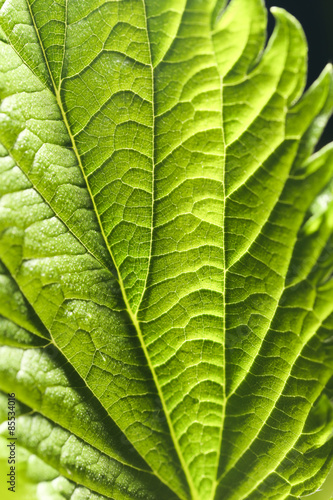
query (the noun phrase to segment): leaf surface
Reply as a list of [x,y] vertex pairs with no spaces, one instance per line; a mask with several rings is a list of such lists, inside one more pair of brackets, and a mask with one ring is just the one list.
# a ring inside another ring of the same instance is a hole
[[212,1],[96,0],[72,1],[10,0],[0,1],[0,101],[0,191],[0,314],[1,364],[1,390],[11,392],[37,413],[20,417],[20,445],[57,470],[74,498],[94,498],[94,494],[116,499],[175,498],[196,500],[291,499],[316,490],[333,460],[332,407],[328,397],[332,371],[333,264],[332,145],[312,153],[333,105],[332,69],[329,65],[304,96],[307,49],[303,32],[297,21],[281,9],[273,9],[277,26],[265,47],[266,11],[261,0]]

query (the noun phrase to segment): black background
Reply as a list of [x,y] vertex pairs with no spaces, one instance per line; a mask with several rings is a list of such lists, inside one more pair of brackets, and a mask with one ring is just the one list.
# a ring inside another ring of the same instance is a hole
[[[308,41],[309,49],[309,69],[307,87],[318,77],[322,70],[328,62],[333,62],[333,0],[266,0],[266,4],[268,8],[275,6],[284,8],[298,19],[302,25]],[[333,140],[333,119],[331,119],[321,141],[321,145]],[[268,29],[270,35],[274,26],[274,20],[270,13]]]

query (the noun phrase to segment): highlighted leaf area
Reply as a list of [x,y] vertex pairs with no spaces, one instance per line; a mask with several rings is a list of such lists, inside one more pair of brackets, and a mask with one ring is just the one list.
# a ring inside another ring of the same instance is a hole
[[0,0],[0,399],[1,403],[0,448],[4,451],[8,437],[7,394],[16,394],[17,500],[294,500],[315,492],[322,484],[333,462],[333,389],[333,144],[315,149],[333,107],[333,78],[330,64],[304,94],[307,69],[307,44],[300,24],[283,9],[271,9],[276,21],[273,35],[266,41],[267,12],[261,0]]

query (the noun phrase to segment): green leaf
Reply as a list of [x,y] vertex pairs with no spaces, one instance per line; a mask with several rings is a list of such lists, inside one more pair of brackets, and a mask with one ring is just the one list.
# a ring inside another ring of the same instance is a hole
[[4,0],[0,2],[0,262],[0,388],[34,411],[17,419],[18,444],[56,472],[32,491],[36,498],[71,498],[227,500],[291,499],[312,493],[321,485],[333,460],[331,385],[333,373],[333,206],[332,198],[333,144],[313,153],[333,107],[333,73],[329,65],[305,94],[307,46],[300,24],[285,11],[275,8],[276,28],[265,46],[267,12],[261,0],[165,0],[86,0],[82,1]]
[[[141,471],[115,461],[88,445],[66,430],[50,422],[45,418],[39,415],[24,415],[17,418],[17,437],[22,446],[31,452],[33,452],[56,470],[67,475],[77,484],[89,488],[98,493],[116,499],[129,499],[134,497],[152,499],[159,495],[163,498],[169,498],[156,487],[156,479],[152,477],[144,480],[145,473]],[[2,425],[3,433],[7,431],[6,426]]]
[[[84,498],[94,500],[106,498],[103,496],[92,492],[59,475],[58,471],[30,452],[22,442],[16,448],[16,452],[19,460],[15,472],[17,479],[17,484],[15,488],[15,497],[21,500],[28,498],[34,498],[41,500],[47,498],[51,500],[74,499],[82,499]],[[0,460],[4,471],[8,465],[7,446],[8,440],[2,436],[0,438],[1,447]],[[16,414],[19,422],[23,414],[28,413],[30,409],[21,405],[16,400]],[[0,491],[4,499],[9,498],[6,483],[2,482]],[[7,395],[0,392],[1,410],[7,405]],[[5,429],[7,425],[6,419],[7,415],[0,416],[5,425],[1,426]],[[14,494],[10,491],[9,495]]]

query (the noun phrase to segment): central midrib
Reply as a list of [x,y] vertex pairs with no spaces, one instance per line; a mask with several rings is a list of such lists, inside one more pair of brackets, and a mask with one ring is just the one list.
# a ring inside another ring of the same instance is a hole
[[[211,38],[211,43],[216,65],[216,68],[220,78],[220,85],[221,123],[221,129],[223,149],[222,164],[222,188],[223,192],[222,219],[222,255],[223,277],[222,293],[223,299],[223,314],[222,318],[223,340],[222,338],[223,346],[222,373],[223,395],[223,400],[219,441],[217,449],[220,453],[222,446],[223,428],[224,427],[226,403],[226,358],[225,354],[226,320],[226,301],[225,297],[226,289],[226,257],[225,246],[226,242],[225,235],[225,219],[226,196],[225,192],[226,166],[226,144],[224,131],[223,108],[224,103],[223,86],[223,77],[220,72],[215,50],[215,47],[213,37],[213,30],[215,23],[213,19],[212,20],[210,32]],[[216,491],[219,483],[218,478],[218,474],[220,458],[220,454],[218,452],[217,457],[216,471],[210,500],[214,500],[216,495]],[[215,8],[212,13],[212,17],[215,12]]]
[[128,311],[138,335],[142,349],[144,353],[154,381],[159,396],[169,429],[171,438],[187,481],[190,491],[192,500],[200,500],[196,489],[193,483],[192,477],[183,456],[166,403],[163,392],[160,386],[156,372],[151,360],[141,329],[137,316],[146,287],[150,269],[151,262],[154,226],[154,210],[155,188],[155,166],[156,162],[155,139],[155,84],[154,70],[151,46],[150,42],[148,20],[146,5],[144,0],[142,0],[143,9],[145,18],[147,38],[147,47],[148,45],[152,82],[152,118],[153,122],[152,127],[152,198],[151,223],[150,245],[147,268],[146,278],[141,297],[137,309],[136,314],[134,314],[129,306],[125,290],[122,290]]

